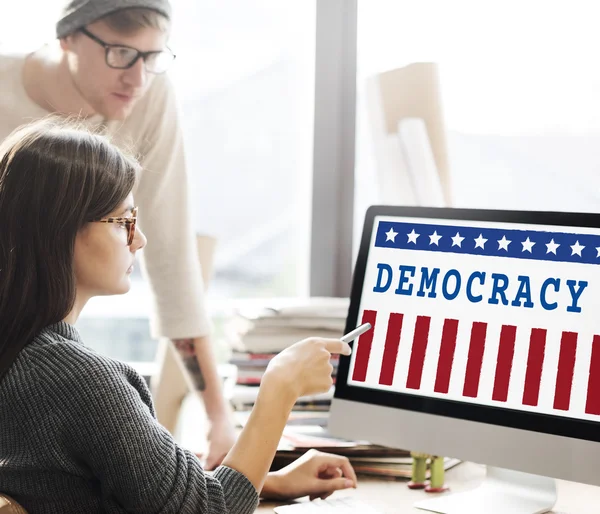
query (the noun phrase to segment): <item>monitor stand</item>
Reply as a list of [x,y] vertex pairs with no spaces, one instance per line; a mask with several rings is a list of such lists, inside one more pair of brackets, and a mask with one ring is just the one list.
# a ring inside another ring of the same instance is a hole
[[417,502],[413,505],[420,509],[443,514],[479,514],[484,512],[488,514],[538,514],[545,513],[551,510],[555,504],[557,497],[555,480],[551,478],[528,474],[510,470],[488,466],[486,476],[482,484],[478,487],[469,491],[444,495],[439,497]]

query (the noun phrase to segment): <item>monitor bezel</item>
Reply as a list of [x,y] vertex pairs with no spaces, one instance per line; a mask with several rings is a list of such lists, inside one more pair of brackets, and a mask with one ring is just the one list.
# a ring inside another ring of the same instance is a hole
[[[580,420],[576,419],[491,406],[477,405],[469,403],[349,385],[347,381],[351,357],[341,356],[336,377],[335,398],[388,407],[507,427],[596,442],[600,442],[600,423],[588,420]],[[358,326],[358,316],[368,256],[376,217],[381,216],[430,219],[448,219],[460,221],[476,221],[593,228],[600,228],[600,214],[544,211],[506,211],[500,210],[393,206],[373,205],[366,212],[359,250],[353,275],[350,301],[346,325],[346,333]]]

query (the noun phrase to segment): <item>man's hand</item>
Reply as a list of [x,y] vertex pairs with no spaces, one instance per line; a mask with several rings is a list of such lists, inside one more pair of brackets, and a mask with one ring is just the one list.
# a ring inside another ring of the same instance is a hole
[[230,407],[224,397],[214,358],[212,354],[210,340],[206,337],[194,339],[182,339],[174,340],[173,343],[181,359],[187,375],[187,379],[191,389],[202,393],[202,397],[204,402],[210,425],[210,429],[207,435],[208,443],[208,455],[198,455],[198,457],[205,461],[205,469],[210,470],[215,469],[223,460],[234,444],[236,439],[236,433]]
[[278,471],[268,475],[261,493],[262,498],[269,499],[287,500],[307,496],[312,500],[319,498],[325,499],[337,490],[357,487],[357,477],[348,459],[345,457],[319,452],[315,450],[310,450],[292,463]]
[[225,457],[232,447],[236,440],[236,432],[232,421],[227,417],[210,422],[212,423],[208,435],[208,452],[204,468],[208,470],[213,470],[220,465]]

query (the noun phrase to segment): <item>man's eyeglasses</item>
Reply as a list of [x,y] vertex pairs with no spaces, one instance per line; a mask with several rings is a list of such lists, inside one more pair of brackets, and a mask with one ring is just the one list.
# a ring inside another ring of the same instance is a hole
[[146,71],[155,74],[165,73],[176,57],[167,46],[166,50],[142,52],[134,48],[122,45],[118,45],[108,44],[84,28],[79,31],[100,45],[105,49],[105,59],[106,63],[110,68],[119,69],[129,69],[141,58],[143,59]]
[[132,217],[109,217],[98,220],[96,222],[106,223],[121,224],[125,226],[128,231],[127,244],[130,247],[133,242],[136,230],[137,216],[137,206],[132,209]]

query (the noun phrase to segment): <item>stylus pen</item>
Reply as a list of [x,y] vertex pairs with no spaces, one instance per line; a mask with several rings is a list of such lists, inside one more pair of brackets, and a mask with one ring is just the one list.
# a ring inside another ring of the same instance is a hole
[[355,329],[340,338],[342,342],[349,343],[357,338],[372,328],[371,323],[364,323]]

